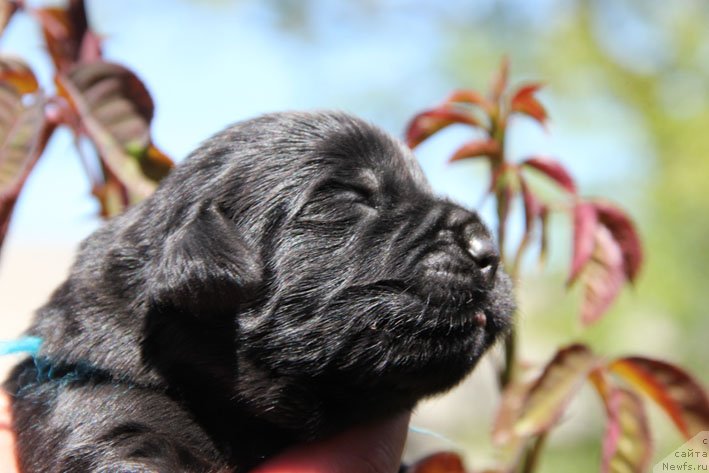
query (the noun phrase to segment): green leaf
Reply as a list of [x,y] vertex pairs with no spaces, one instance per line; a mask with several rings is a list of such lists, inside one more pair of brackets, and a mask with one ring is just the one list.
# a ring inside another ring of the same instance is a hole
[[526,436],[533,435],[549,430],[559,419],[573,397],[579,390],[592,370],[599,364],[599,360],[586,346],[579,344],[574,344],[559,350],[529,391],[521,409],[521,414],[514,427],[515,435]]

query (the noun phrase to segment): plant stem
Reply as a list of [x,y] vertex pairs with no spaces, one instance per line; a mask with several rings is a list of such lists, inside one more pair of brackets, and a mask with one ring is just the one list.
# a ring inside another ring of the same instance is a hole
[[[516,337],[517,339],[516,331],[514,327],[514,319],[513,322],[513,327],[505,338],[504,343],[505,354],[504,367],[499,377],[499,383],[501,392],[513,380],[515,375],[516,355]],[[512,318],[516,319],[515,314]]]
[[[513,281],[517,280],[519,254],[515,258],[515,263],[510,267],[505,248],[506,241],[507,209],[510,204],[509,197],[503,188],[496,186],[494,193],[496,199],[498,224],[498,246],[503,264],[508,268],[509,274]],[[499,376],[499,383],[501,392],[513,380],[515,375],[517,339],[516,328],[516,314],[512,314],[512,328],[504,340],[505,354],[504,366]],[[491,137],[499,143],[499,154],[491,169],[493,175],[507,180],[507,176],[501,176],[506,164],[505,148],[506,124],[506,112],[499,107],[498,111],[499,115],[492,120]]]
[[536,437],[533,444],[526,452],[522,467],[521,473],[533,473],[538,465],[539,458],[547,437],[547,431],[544,431]]

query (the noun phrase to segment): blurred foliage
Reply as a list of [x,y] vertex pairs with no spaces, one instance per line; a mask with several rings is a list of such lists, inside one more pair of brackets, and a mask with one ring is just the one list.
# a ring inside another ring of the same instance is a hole
[[[407,127],[406,141],[413,148],[452,125],[463,125],[474,130],[474,138],[460,146],[450,157],[450,161],[486,161],[489,175],[487,190],[495,202],[498,244],[502,261],[512,279],[519,282],[522,259],[533,244],[538,244],[544,262],[549,238],[549,216],[551,212],[569,215],[573,225],[571,266],[566,285],[583,285],[581,321],[586,327],[599,322],[626,284],[635,282],[643,261],[643,248],[632,219],[622,210],[606,201],[586,198],[579,191],[574,179],[562,163],[553,158],[535,154],[519,159],[510,155],[507,148],[515,117],[524,116],[545,127],[550,117],[537,96],[541,84],[529,83],[509,89],[509,63],[504,59],[487,95],[472,89],[457,89],[438,105],[415,115]],[[559,424],[587,380],[591,382],[604,406],[607,420],[602,440],[600,472],[643,472],[648,469],[653,455],[652,431],[642,393],[666,413],[686,440],[709,428],[709,397],[704,387],[680,367],[664,361],[640,356],[624,357],[609,361],[585,344],[576,343],[560,348],[537,375],[529,363],[521,363],[517,347],[521,335],[519,324],[515,322],[505,341],[505,361],[499,373],[501,396],[491,438],[501,454],[491,473],[536,472],[548,436]],[[450,454],[428,458],[413,471],[424,473],[461,471],[460,464],[450,463]],[[515,201],[523,206],[524,228],[518,245],[510,245],[506,238],[512,218],[510,210]],[[560,199],[546,199],[530,181],[530,170],[559,186],[565,193]]]
[[[483,67],[490,66],[502,51],[508,51],[517,66],[546,78],[559,100],[577,103],[607,99],[617,107],[626,110],[635,123],[628,123],[628,129],[638,127],[651,154],[643,157],[642,169],[633,169],[604,184],[603,192],[630,201],[638,220],[649,256],[636,293],[620,310],[646,311],[670,318],[681,327],[675,357],[696,368],[705,380],[709,379],[707,372],[699,369],[709,357],[709,347],[697,333],[709,332],[709,319],[705,317],[707,301],[706,285],[709,278],[709,222],[703,216],[709,214],[709,200],[705,196],[704,183],[709,175],[709,41],[709,4],[701,0],[675,2],[671,5],[657,1],[577,1],[551,2],[545,21],[524,20],[507,2],[497,2],[485,19],[470,27],[460,25],[451,35],[451,72],[462,80],[467,80]],[[607,128],[602,111],[593,116],[568,117],[588,134],[622,134],[624,130]],[[499,31],[514,31],[514,36],[498,35]],[[520,38],[535,38],[531,41],[520,41]],[[551,313],[559,314],[549,305]]]
[[[42,156],[56,128],[60,126],[69,128],[74,135],[76,147],[92,186],[92,192],[100,204],[102,217],[114,216],[151,194],[161,179],[169,173],[173,162],[152,143],[150,126],[154,109],[152,98],[140,79],[126,67],[104,61],[100,38],[89,24],[84,0],[69,0],[65,5],[35,7],[22,0],[0,0],[0,35],[15,15],[27,15],[35,20],[42,29],[46,50],[52,61],[57,94],[47,98],[31,67],[23,59],[0,55],[0,249],[7,232],[17,200],[36,163]],[[81,150],[81,140],[88,140],[96,154],[87,157]]]

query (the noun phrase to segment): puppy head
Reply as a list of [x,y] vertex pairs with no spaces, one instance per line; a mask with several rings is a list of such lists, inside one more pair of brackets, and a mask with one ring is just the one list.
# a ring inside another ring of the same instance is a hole
[[409,407],[417,399],[448,388],[460,381],[507,326],[512,308],[509,279],[498,266],[498,255],[489,232],[476,214],[432,194],[412,154],[403,145],[365,122],[340,113],[272,114],[234,126],[209,141],[171,175],[157,193],[154,202],[167,202],[162,225],[157,225],[161,250],[155,259],[150,292],[151,303],[162,312],[179,311],[189,317],[235,321],[236,392],[246,392],[262,406],[276,403],[266,399],[278,385],[278,392],[298,392],[297,386],[311,386],[308,396],[337,399],[342,405],[365,393],[393,397],[392,406]]

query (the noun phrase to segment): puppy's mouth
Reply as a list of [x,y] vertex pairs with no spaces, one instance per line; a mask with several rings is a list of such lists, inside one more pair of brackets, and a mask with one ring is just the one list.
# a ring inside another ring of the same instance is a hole
[[[383,280],[368,286],[372,290],[408,299],[412,303],[412,313],[405,324],[424,337],[468,337],[476,331],[494,332],[489,335],[493,336],[498,330],[491,321],[494,317],[488,317],[487,298],[486,292],[475,287],[468,281],[459,275],[455,275],[445,283],[439,280],[421,287],[410,284],[400,280]],[[372,328],[377,329],[376,322]]]

